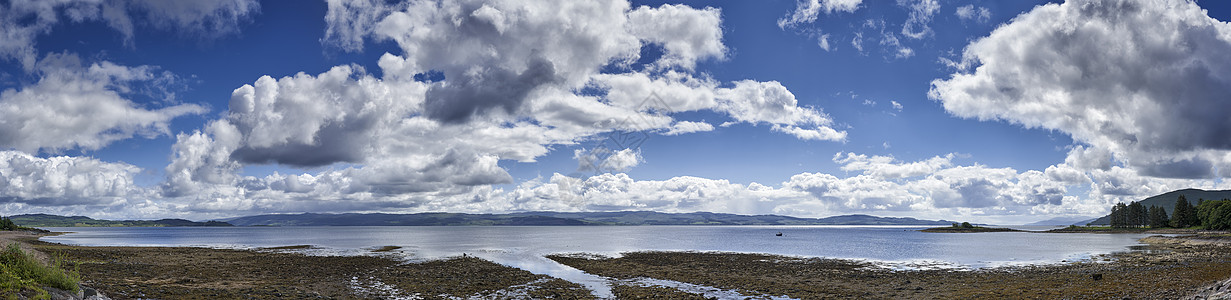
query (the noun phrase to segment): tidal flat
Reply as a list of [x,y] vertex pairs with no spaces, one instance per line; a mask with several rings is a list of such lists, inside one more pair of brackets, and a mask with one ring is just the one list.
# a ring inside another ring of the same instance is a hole
[[[725,252],[629,252],[613,257],[585,254],[559,254],[547,256],[556,262],[610,279],[613,295],[620,299],[705,299],[713,295],[654,283],[671,282],[715,288],[758,299],[774,298],[943,299],[1025,298],[1046,299],[1184,299],[1217,282],[1231,278],[1231,235],[1210,233],[1174,237],[1147,237],[1139,250],[1102,255],[1081,261],[1052,264],[967,269],[955,268],[896,270],[868,261]],[[100,290],[113,299],[447,299],[467,298],[490,299],[594,299],[593,292],[578,284],[469,256],[410,262],[376,252],[362,256],[311,256],[288,249],[239,250],[184,247],[88,247],[42,242],[31,236],[15,239],[40,252],[63,256],[74,263],[86,285]],[[956,251],[976,251],[980,249],[952,249]]]
[[64,245],[37,241],[31,238],[23,241],[41,252],[62,255],[75,264],[83,279],[83,284],[100,290],[113,299],[420,299],[478,298],[580,299],[592,298],[590,291],[577,284],[471,257],[458,257],[420,262],[406,262],[379,256],[312,256],[278,250],[240,250],[185,247],[93,247]]
[[[895,270],[880,267],[866,261],[794,257],[760,254],[697,252],[633,252],[614,258],[596,257],[592,255],[553,255],[548,258],[593,274],[619,279],[656,278],[740,291],[744,293],[804,299],[1049,299],[1185,299],[1218,282],[1231,278],[1231,237],[1217,234],[1203,234],[1178,237],[1150,237],[1142,240],[1148,245],[1138,250],[1097,256],[1089,260],[1054,264],[967,269]],[[953,251],[979,251],[979,249],[953,249]]]

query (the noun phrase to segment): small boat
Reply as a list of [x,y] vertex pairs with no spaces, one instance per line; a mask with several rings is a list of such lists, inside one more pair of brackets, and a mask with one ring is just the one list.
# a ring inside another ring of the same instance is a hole
[[783,233],[779,232],[775,234],[777,235],[775,236],[783,236]]

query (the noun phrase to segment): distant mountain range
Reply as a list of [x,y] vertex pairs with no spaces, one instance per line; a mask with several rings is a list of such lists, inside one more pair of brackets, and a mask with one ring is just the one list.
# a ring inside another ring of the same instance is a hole
[[666,213],[646,211],[623,211],[619,212],[528,212],[501,214],[425,213],[409,214],[357,213],[337,214],[318,214],[314,213],[259,215],[220,220],[239,226],[447,226],[470,225],[928,225],[951,225],[950,221],[933,221],[908,218],[879,217],[864,215],[848,215],[823,218],[802,218],[773,215],[743,215],[701,212],[691,213]]
[[[1188,202],[1195,206],[1200,199],[1213,200],[1231,199],[1231,190],[1216,190],[1210,191],[1198,189],[1182,189],[1153,196],[1139,201],[1144,207],[1159,206],[1166,210],[1168,216],[1172,215],[1177,200],[1180,195],[1184,196]],[[1110,215],[1105,215],[1089,223],[1093,225],[1110,225]]]
[[31,227],[165,227],[188,226],[505,226],[618,225],[622,226],[633,225],[918,225],[923,226],[952,225],[951,221],[936,221],[899,217],[880,217],[865,215],[846,215],[823,218],[802,218],[773,215],[744,215],[702,212],[688,213],[666,213],[647,211],[622,211],[618,212],[526,212],[498,214],[430,213],[402,214],[366,213],[322,214],[318,213],[258,215],[200,222],[179,219],[111,221],[94,219],[83,216],[62,216],[43,214],[14,215],[9,218],[16,224]]
[[1088,223],[1097,219],[1097,218],[1096,218],[1078,216],[1074,217],[1058,217],[1054,218],[1031,223],[1024,225],[1031,226],[1056,226],[1079,225],[1084,225]]
[[199,226],[232,226],[231,224],[217,221],[197,222],[181,219],[141,220],[125,220],[121,221],[103,220],[98,220],[83,216],[63,216],[44,214],[26,214],[22,215],[15,215],[9,217],[15,224],[28,227],[176,227]]

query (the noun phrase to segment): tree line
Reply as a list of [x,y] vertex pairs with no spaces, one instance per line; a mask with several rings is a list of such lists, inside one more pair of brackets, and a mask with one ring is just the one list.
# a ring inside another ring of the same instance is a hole
[[1141,227],[1160,228],[1166,227],[1185,228],[1200,226],[1206,229],[1217,230],[1226,230],[1231,229],[1231,199],[1215,200],[1208,201],[1200,198],[1195,207],[1182,194],[1178,198],[1170,216],[1163,207],[1157,206],[1146,207],[1137,201],[1129,204],[1119,203],[1112,207],[1110,218],[1111,227],[1118,228],[1137,228]]

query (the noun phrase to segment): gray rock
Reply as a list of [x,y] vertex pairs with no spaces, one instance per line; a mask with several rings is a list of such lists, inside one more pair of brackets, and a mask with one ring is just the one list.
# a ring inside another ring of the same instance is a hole
[[73,292],[50,287],[43,287],[43,289],[47,291],[51,300],[110,300],[112,299],[106,296],[96,289],[79,285],[78,292]]
[[1227,300],[1231,300],[1231,279],[1220,281],[1205,287],[1201,289],[1197,292],[1183,299],[1194,300],[1211,300],[1216,299]]

